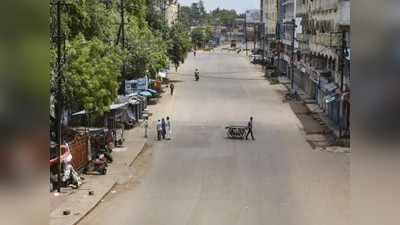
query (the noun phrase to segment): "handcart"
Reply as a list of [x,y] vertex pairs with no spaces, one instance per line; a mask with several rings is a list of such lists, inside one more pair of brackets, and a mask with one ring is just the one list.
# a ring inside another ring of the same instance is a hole
[[233,139],[244,139],[247,131],[248,129],[248,127],[244,126],[227,126],[226,128],[225,126],[227,137]]

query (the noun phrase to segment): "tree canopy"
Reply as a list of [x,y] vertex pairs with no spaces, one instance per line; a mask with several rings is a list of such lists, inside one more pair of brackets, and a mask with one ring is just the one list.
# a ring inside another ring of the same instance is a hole
[[[84,109],[97,114],[101,114],[107,111],[107,107],[116,99],[121,82],[126,79],[138,78],[146,75],[155,76],[158,71],[169,67],[170,61],[177,67],[183,62],[190,48],[190,38],[188,34],[188,28],[182,25],[170,28],[166,25],[164,17],[160,10],[160,2],[156,0],[125,0],[124,10],[125,14],[125,49],[121,45],[121,6],[119,1],[77,0],[66,0],[62,12],[62,30],[65,37],[65,47],[63,53],[62,67],[64,71],[64,81],[63,91],[67,107],[76,110]],[[50,4],[50,33],[53,43],[50,50],[51,56],[50,64],[51,68],[50,73],[52,84],[51,90],[55,91],[56,69],[56,53],[55,48],[56,20],[55,7]],[[124,62],[126,70],[125,77],[120,76]]]

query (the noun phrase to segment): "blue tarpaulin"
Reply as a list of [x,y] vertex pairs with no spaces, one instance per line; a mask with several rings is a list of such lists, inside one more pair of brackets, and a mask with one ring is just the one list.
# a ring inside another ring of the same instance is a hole
[[148,87],[147,91],[153,94],[157,94],[158,92],[152,89],[149,89]]
[[152,96],[151,92],[147,91],[141,91],[139,94],[146,97],[151,97]]

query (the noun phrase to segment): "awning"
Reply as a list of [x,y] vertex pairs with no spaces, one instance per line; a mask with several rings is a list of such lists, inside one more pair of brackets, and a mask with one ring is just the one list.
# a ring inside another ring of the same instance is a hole
[[158,92],[152,89],[147,89],[147,91],[153,94],[157,94]]
[[165,72],[160,72],[159,71],[158,76],[162,78],[167,78],[167,73]]
[[113,104],[109,106],[110,110],[113,110],[122,108],[128,104],[126,103],[123,103],[119,104]]
[[336,100],[337,99],[337,95],[335,94],[336,95],[332,95],[325,97],[325,101],[327,104],[331,102]]
[[88,113],[84,110],[77,112],[72,114],[72,116],[84,115]]
[[127,110],[127,114],[129,119],[131,120],[135,120],[135,117],[132,111],[131,110]]
[[135,99],[130,99],[129,102],[129,104],[134,105],[141,103],[137,100]]
[[338,88],[336,84],[332,82],[330,83],[328,83],[321,86],[322,89],[327,92],[332,92],[336,90]]
[[152,95],[152,93],[148,91],[141,91],[139,94],[146,97],[151,97]]

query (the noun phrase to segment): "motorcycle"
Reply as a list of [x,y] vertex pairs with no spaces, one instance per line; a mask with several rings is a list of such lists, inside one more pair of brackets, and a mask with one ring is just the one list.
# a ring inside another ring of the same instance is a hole
[[112,153],[112,149],[109,142],[107,141],[105,136],[101,135],[96,135],[91,138],[92,153],[93,151],[96,159],[102,153],[107,160],[107,163],[111,163],[113,162],[113,158],[111,154]]
[[[82,179],[74,169],[72,165],[68,163],[65,167],[63,174],[61,178],[60,186],[64,188],[67,187],[71,187],[74,189],[76,189],[80,187],[82,183]],[[50,190],[53,191],[57,189],[58,189],[59,184],[58,180],[58,176],[55,174],[50,174]]]
[[107,173],[107,169],[108,165],[107,160],[104,155],[105,154],[99,154],[95,159],[90,161],[88,165],[85,167],[84,172],[86,174],[88,174],[92,172],[96,172],[99,174],[104,175]]
[[195,81],[199,81],[199,74],[197,73],[195,73]]

